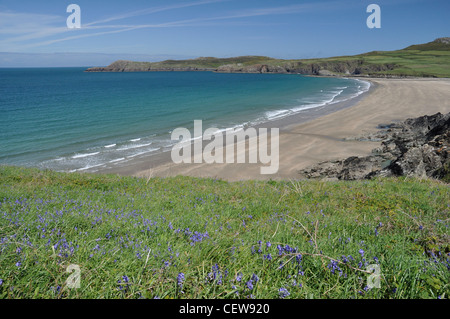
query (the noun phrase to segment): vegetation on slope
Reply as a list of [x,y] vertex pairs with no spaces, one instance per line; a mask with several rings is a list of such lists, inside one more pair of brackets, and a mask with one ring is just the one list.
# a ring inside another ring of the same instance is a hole
[[[288,182],[254,181],[230,183],[219,180],[183,177],[143,179],[110,175],[70,174],[2,166],[0,170],[0,298],[447,298],[450,292],[449,231],[449,188],[447,184],[431,180],[399,179],[380,179],[350,182],[297,181]],[[66,272],[69,265],[78,265],[81,274],[80,288],[70,288],[66,282],[71,274]],[[368,279],[372,267],[380,268],[380,288],[369,288]]]

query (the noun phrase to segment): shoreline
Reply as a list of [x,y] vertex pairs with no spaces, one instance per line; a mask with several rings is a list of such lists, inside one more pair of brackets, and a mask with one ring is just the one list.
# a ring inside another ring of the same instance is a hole
[[[269,120],[265,122],[252,125],[244,128],[252,127],[257,130],[263,128],[279,128],[280,136],[286,134],[291,134],[290,130],[299,124],[303,124],[318,118],[352,106],[360,101],[371,92],[376,89],[377,85],[366,79],[359,79],[365,82],[368,82],[370,86],[368,90],[361,93],[357,96],[346,100],[299,111],[300,112],[276,119]],[[151,170],[161,168],[167,165],[173,164],[170,154],[172,150],[167,150],[157,153],[145,155],[131,160],[120,166],[110,167],[99,169],[92,172],[89,169],[84,172],[99,174],[115,174],[127,176],[142,176],[146,170]],[[204,141],[203,147],[209,142]],[[347,79],[347,77],[342,77],[342,79]],[[255,166],[260,164],[251,164]],[[226,146],[224,141],[223,147]],[[219,164],[211,164],[214,165],[221,165]]]
[[153,176],[164,177],[183,175],[196,177],[217,178],[229,181],[235,181],[252,179],[263,180],[297,179],[299,170],[323,161],[340,159],[351,156],[364,156],[370,154],[371,150],[378,146],[380,142],[373,142],[352,140],[352,137],[379,130],[378,125],[403,120],[407,118],[450,111],[450,79],[391,79],[369,78],[364,77],[359,79],[370,82],[371,86],[368,91],[352,99],[338,103],[307,110],[293,115],[254,126],[256,128],[280,128],[279,145],[279,169],[277,173],[272,175],[260,175],[261,164],[238,164],[234,163],[220,164],[173,164],[170,157],[170,151],[137,159],[122,167],[100,170],[96,174],[108,174],[129,175],[148,178]]

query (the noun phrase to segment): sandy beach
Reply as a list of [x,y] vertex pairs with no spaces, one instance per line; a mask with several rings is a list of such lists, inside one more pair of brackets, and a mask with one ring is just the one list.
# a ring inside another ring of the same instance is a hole
[[174,164],[170,159],[170,154],[162,154],[157,158],[148,158],[135,165],[119,168],[107,172],[123,175],[132,175],[142,177],[156,176],[163,177],[182,175],[188,176],[217,178],[229,181],[235,181],[251,179],[263,180],[274,179],[299,179],[298,171],[318,162],[345,158],[351,156],[362,156],[370,154],[371,150],[378,146],[379,142],[356,141],[350,139],[366,132],[373,132],[378,130],[377,125],[404,120],[408,118],[434,114],[438,112],[445,113],[450,112],[450,79],[392,79],[364,78],[373,84],[371,90],[363,96],[354,101],[350,101],[353,105],[339,107],[328,114],[307,120],[299,124],[295,122],[295,118],[278,123],[273,123],[262,127],[276,127],[280,123],[279,148],[279,168],[277,174],[265,175],[260,174],[261,163],[251,164],[247,163],[243,164],[232,163],[220,164]]

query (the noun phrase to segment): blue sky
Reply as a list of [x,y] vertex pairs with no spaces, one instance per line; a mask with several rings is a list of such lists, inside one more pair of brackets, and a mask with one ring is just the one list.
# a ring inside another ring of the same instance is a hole
[[[183,58],[204,56],[227,57],[246,55],[262,55],[280,58],[307,58],[357,54],[375,50],[395,50],[414,44],[429,42],[439,37],[450,36],[450,23],[448,17],[450,10],[450,0],[300,0],[295,1],[275,0],[146,0],[110,1],[86,0],[50,1],[22,0],[0,0],[0,53],[0,67],[11,66],[76,66],[106,65],[119,58],[126,58],[138,60],[161,60],[167,58]],[[381,6],[381,29],[369,29],[366,25],[367,14],[366,9],[371,2]],[[81,29],[69,29],[66,25],[67,14],[66,9],[73,2],[81,7]]]

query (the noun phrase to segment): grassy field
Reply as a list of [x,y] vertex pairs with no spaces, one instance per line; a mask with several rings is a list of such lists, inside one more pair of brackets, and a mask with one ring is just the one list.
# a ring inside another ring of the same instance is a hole
[[[218,180],[183,177],[142,179],[110,175],[68,174],[30,169],[0,166],[0,298],[359,298],[448,298],[450,291],[449,233],[450,185],[438,181],[409,179],[383,179],[349,182],[297,181],[275,182],[250,181],[233,183]],[[70,288],[69,277],[80,274],[80,288]],[[379,277],[371,273],[370,269],[379,269]],[[376,282],[380,278],[380,288],[369,285]]]

